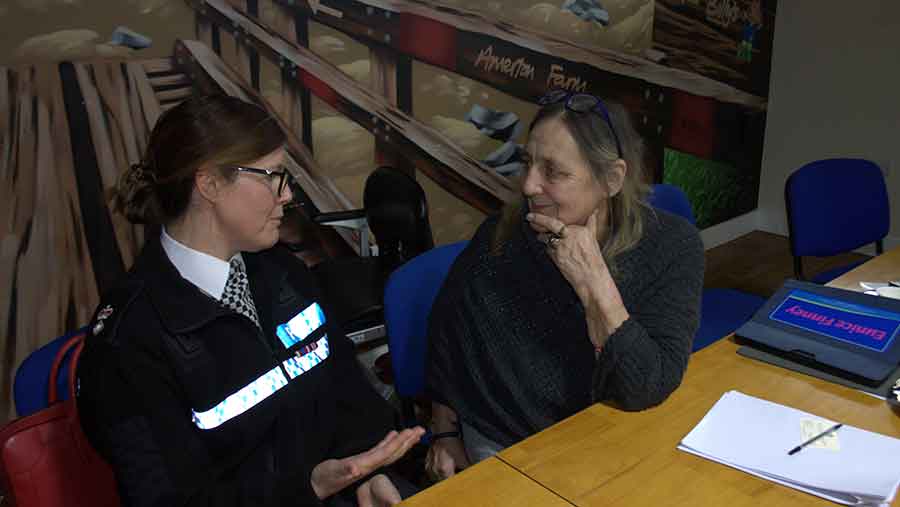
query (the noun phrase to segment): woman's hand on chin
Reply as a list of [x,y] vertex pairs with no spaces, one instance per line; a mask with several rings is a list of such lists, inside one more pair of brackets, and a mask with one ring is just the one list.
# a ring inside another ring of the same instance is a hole
[[547,239],[548,255],[575,291],[585,308],[589,333],[594,347],[599,351],[603,346],[608,338],[629,316],[615,282],[603,257],[598,240],[601,220],[599,210],[595,210],[590,216],[584,226],[574,225],[566,225],[554,218],[538,214],[528,214],[527,220],[551,231]]
[[586,291],[604,276],[608,276],[609,272],[598,242],[599,218],[599,210],[592,212],[584,226],[572,224],[567,225],[555,218],[535,213],[529,213],[526,218],[536,230],[540,228],[548,231],[546,238],[548,254],[563,275],[584,301],[587,296]]

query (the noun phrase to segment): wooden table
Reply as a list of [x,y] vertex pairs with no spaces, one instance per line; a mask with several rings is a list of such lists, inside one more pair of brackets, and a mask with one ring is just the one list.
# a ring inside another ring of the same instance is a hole
[[511,506],[534,507],[569,507],[571,504],[538,483],[496,458],[489,458],[451,478],[435,485],[404,501],[401,505],[412,507],[425,506],[429,507],[458,506],[500,507]]
[[861,281],[878,282],[887,282],[893,280],[900,280],[900,247],[897,247],[856,268],[850,272],[832,281],[828,285],[834,287],[857,291],[862,290],[858,283]]
[[716,463],[677,450],[676,445],[702,418],[723,393],[732,389],[883,434],[900,437],[900,419],[883,401],[857,391],[736,355],[737,345],[728,338],[693,355],[683,385],[661,406],[641,412],[629,413],[602,405],[595,405],[502,452],[498,457],[576,505],[676,506],[725,505],[732,507],[747,505],[828,505],[826,501],[749,475]]
[[[519,491],[519,485],[531,479],[576,506],[686,506],[725,505],[729,507],[768,505],[835,505],[827,501],[677,450],[676,445],[701,419],[725,391],[735,390],[869,430],[900,438],[900,419],[885,402],[858,391],[740,356],[736,352],[738,346],[730,336],[692,355],[683,383],[662,406],[639,412],[625,412],[599,403],[501,452],[496,458],[521,473],[519,477],[494,462],[486,467],[478,466],[413,498],[418,501],[423,495],[444,503],[412,502],[408,505],[494,505],[480,501],[482,494],[492,499],[507,491]],[[898,247],[832,282],[831,286],[860,290],[858,281],[884,281],[900,279],[900,251]],[[472,487],[477,484],[482,489],[473,497]],[[503,505],[519,504],[507,499]],[[900,498],[892,505],[900,507]]]

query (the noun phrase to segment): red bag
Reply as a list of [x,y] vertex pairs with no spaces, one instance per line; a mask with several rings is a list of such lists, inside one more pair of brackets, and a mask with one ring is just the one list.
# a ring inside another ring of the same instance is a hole
[[[120,503],[112,470],[106,462],[96,454],[83,433],[78,416],[74,388],[77,362],[84,344],[84,334],[70,338],[58,352],[50,372],[49,407],[31,415],[15,420],[0,430],[0,487],[4,490],[10,507],[118,507]],[[73,348],[69,377],[69,399],[56,404],[56,380],[60,366],[67,352]]]

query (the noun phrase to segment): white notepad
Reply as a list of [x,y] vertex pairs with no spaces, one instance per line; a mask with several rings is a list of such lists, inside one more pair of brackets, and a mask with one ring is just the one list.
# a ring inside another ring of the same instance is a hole
[[900,440],[845,425],[831,435],[816,442],[793,455],[788,455],[788,451],[808,439],[810,435],[830,426],[835,422],[805,412],[730,390],[722,396],[699,423],[678,445],[679,449],[735,468],[754,475],[846,505],[880,505],[892,502],[900,481]]

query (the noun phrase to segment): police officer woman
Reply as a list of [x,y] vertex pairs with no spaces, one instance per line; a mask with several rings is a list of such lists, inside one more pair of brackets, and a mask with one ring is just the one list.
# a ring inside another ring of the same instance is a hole
[[116,203],[132,222],[161,225],[160,235],[149,239],[128,275],[104,296],[94,320],[78,370],[80,418],[89,439],[114,470],[124,506],[294,506],[357,500],[361,506],[399,503],[401,483],[386,466],[398,460],[421,437],[422,428],[394,431],[394,412],[366,381],[353,354],[352,344],[323,310],[310,272],[290,254],[274,247],[285,204],[291,201],[282,129],[263,109],[231,97],[216,95],[190,98],[163,114],[152,132],[144,159],[122,175]]

